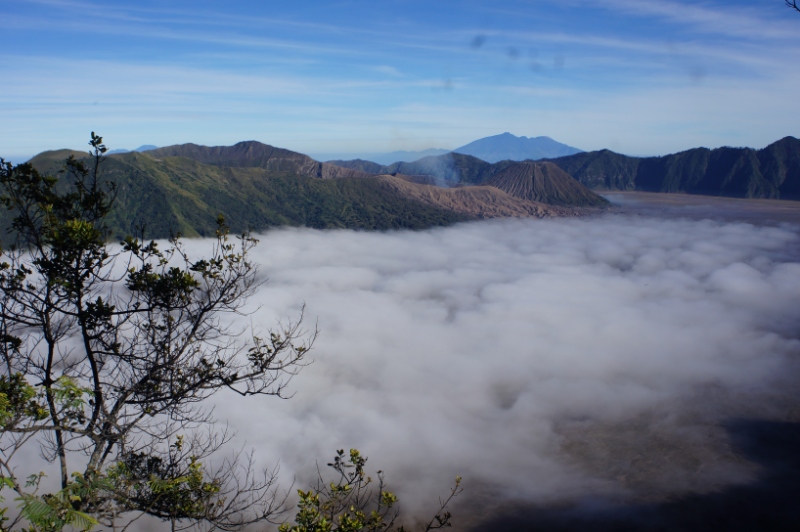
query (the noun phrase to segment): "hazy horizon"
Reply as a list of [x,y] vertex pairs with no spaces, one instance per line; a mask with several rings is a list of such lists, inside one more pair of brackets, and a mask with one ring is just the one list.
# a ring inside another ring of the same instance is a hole
[[[431,147],[425,150],[400,150],[388,152],[342,152],[320,153],[310,153],[298,152],[309,156],[318,161],[363,159],[387,165],[400,160],[410,162],[429,155],[424,153],[416,157],[412,157],[404,159],[385,159],[386,155],[397,153],[403,153],[414,154],[419,151],[420,152],[435,150],[443,150],[443,148]],[[33,154],[20,156],[8,155],[1,155],[5,160],[18,164],[27,161],[42,152],[38,152]],[[764,146],[694,146],[687,149],[700,148],[704,148],[713,149],[725,147],[761,149],[781,139],[775,139]],[[635,154],[623,153],[623,155],[635,157],[655,157],[667,155],[671,155],[671,153],[648,154]],[[43,151],[49,151],[61,149],[70,149],[78,151],[87,151],[81,146],[66,147],[50,148]],[[130,149],[115,147],[110,148],[110,150],[117,150],[132,151],[141,146],[153,146],[148,144],[143,144]],[[273,145],[277,148],[288,149],[291,151],[297,151],[281,145]],[[515,135],[522,138],[525,135]],[[230,145],[237,144],[235,142]]]

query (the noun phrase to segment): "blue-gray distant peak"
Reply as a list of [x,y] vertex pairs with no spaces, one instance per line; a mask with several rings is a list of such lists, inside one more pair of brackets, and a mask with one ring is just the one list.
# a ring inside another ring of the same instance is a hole
[[449,152],[449,150],[436,148],[430,148],[430,149],[415,151],[396,151],[384,154],[380,154],[379,160],[375,161],[388,165],[398,161],[407,162],[413,162],[425,157],[442,155]]
[[505,133],[480,139],[452,151],[473,156],[488,162],[493,163],[505,160],[521,161],[526,160],[534,160],[559,157],[581,153],[582,150],[560,143],[546,136],[528,138],[524,136],[518,137],[510,133]]
[[316,153],[308,154],[317,160],[322,161],[328,161],[335,160],[340,162],[344,160],[361,160],[368,161],[382,165],[389,165],[396,162],[412,162],[430,156],[442,155],[450,152],[450,150],[434,148],[416,151],[395,151],[386,153],[382,152],[373,152],[369,153],[365,152],[345,153]]
[[[142,145],[132,151],[137,152],[141,152],[153,150],[157,149],[158,147],[154,145]],[[125,149],[114,149],[106,152],[106,155],[118,154],[129,153],[131,152],[131,150]]]

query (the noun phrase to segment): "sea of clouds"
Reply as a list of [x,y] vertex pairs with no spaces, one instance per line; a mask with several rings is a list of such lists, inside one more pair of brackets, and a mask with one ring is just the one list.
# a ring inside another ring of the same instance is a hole
[[[292,399],[216,397],[215,417],[237,432],[235,446],[253,447],[261,466],[280,464],[283,485],[306,486],[339,448],[358,448],[369,457],[369,470],[382,469],[411,515],[431,513],[457,474],[464,477],[463,508],[490,508],[494,502],[510,499],[545,504],[594,496],[659,499],[672,493],[701,492],[751,480],[758,472],[729,447],[723,426],[727,421],[739,418],[784,420],[798,416],[797,383],[800,348],[800,228],[788,224],[776,227],[611,214],[581,219],[490,220],[419,232],[370,232],[281,229],[262,235],[253,256],[266,283],[249,302],[251,327],[263,331],[296,316],[304,303],[307,329],[320,328],[311,363],[291,383]],[[190,242],[190,250],[200,252],[202,242]]]

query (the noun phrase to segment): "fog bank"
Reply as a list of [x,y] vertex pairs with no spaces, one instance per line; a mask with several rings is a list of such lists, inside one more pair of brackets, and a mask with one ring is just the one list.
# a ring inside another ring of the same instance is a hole
[[316,361],[291,382],[292,399],[259,398],[217,400],[216,417],[237,431],[237,444],[254,447],[264,467],[280,462],[285,485],[296,475],[298,488],[313,479],[317,460],[323,467],[337,449],[356,447],[369,457],[369,470],[382,469],[409,511],[429,513],[457,474],[464,476],[464,496],[478,512],[507,499],[545,504],[601,496],[614,499],[659,500],[676,493],[706,492],[753,480],[759,471],[731,449],[721,424],[738,417],[796,421],[800,310],[800,239],[797,226],[759,227],[746,224],[609,215],[588,219],[492,220],[421,232],[377,233],[283,229],[263,234],[254,255],[267,282],[251,301],[253,328],[264,329],[295,315],[305,302],[308,329],[317,322],[321,334],[311,357]]

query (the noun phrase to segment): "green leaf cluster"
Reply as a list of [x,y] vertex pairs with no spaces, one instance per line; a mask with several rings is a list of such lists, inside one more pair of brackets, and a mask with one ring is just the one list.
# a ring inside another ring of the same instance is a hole
[[[220,320],[221,313],[241,313],[246,298],[259,286],[257,268],[247,254],[258,242],[245,231],[235,240],[230,235],[226,217],[215,212],[214,245],[208,257],[191,259],[176,234],[165,246],[126,234],[118,248],[106,243],[113,231],[108,223],[125,187],[99,172],[105,149],[102,138],[92,132],[90,160],[69,157],[59,178],[40,173],[33,165],[11,166],[0,159],[0,202],[8,219],[13,245],[0,252],[0,490],[12,490],[21,510],[14,517],[0,507],[0,528],[52,532],[69,527],[85,531],[98,524],[111,528],[134,515],[146,514],[182,527],[204,524],[216,529],[237,530],[273,519],[284,504],[273,487],[274,475],[252,471],[252,457],[238,455],[214,469],[203,466],[229,439],[216,431],[210,413],[202,408],[203,402],[222,390],[244,397],[258,395],[282,396],[289,380],[303,365],[317,335],[300,329],[302,319],[239,342],[240,331]],[[282,532],[401,530],[395,527],[397,497],[385,489],[381,471],[376,482],[364,472],[366,460],[357,450],[339,451],[331,465],[338,478],[301,492],[296,523],[281,526]],[[38,448],[45,470],[58,469],[60,491],[39,493],[45,471],[21,480],[17,475],[38,465],[20,463],[19,456],[31,456],[30,447]],[[445,501],[428,529],[450,524]],[[305,182],[311,191],[323,180]],[[349,199],[329,206],[354,205]]]
[[47,410],[39,401],[40,395],[34,387],[27,383],[23,374],[15,373],[11,375],[0,375],[0,429],[5,430],[30,420],[38,421],[47,418]]
[[[21,512],[11,520],[10,527],[29,526],[31,530],[59,530],[66,526],[87,528],[96,521],[113,528],[126,514],[143,513],[171,522],[200,523],[231,530],[265,520],[276,511],[271,477],[257,475],[234,458],[213,471],[202,466],[228,439],[212,430],[213,418],[198,405],[223,389],[242,395],[281,395],[289,379],[300,368],[316,334],[306,335],[297,321],[270,333],[267,341],[239,339],[240,331],[222,323],[220,313],[237,313],[258,284],[256,267],[247,254],[257,242],[246,233],[233,240],[223,216],[214,216],[216,242],[208,258],[191,259],[176,234],[165,247],[127,235],[118,248],[107,244],[111,232],[107,224],[119,187],[100,170],[106,149],[101,138],[92,132],[90,160],[69,156],[59,177],[43,174],[32,165],[11,166],[0,159],[0,203],[8,220],[12,245],[0,251],[0,460],[0,476],[21,502]],[[56,493],[38,494],[42,473],[22,482],[15,476],[32,464],[19,464],[19,455],[33,455],[27,447],[37,447],[46,465],[58,470],[62,488]],[[185,431],[190,437],[171,447],[168,442]],[[83,471],[71,475],[77,463]]]
[[147,508],[150,514],[166,519],[201,519],[212,514],[215,508],[223,505],[225,501],[217,497],[221,490],[221,482],[217,479],[207,480],[201,464],[196,457],[191,456],[185,461],[181,461],[172,453],[166,461],[162,456],[143,453],[131,453],[108,470],[107,477],[114,487],[114,493],[121,503],[133,508]]
[[61,490],[53,494],[38,495],[34,494],[22,494],[18,499],[22,515],[29,521],[29,526],[26,530],[30,532],[58,532],[69,526],[76,530],[85,531],[90,530],[99,523],[93,516],[77,508],[95,493],[97,488],[89,483],[80,474],[74,474],[74,481]]
[[[334,480],[326,482],[321,476],[316,487],[306,491],[298,490],[299,501],[293,523],[284,523],[278,528],[280,532],[404,532],[404,527],[395,525],[399,512],[395,509],[399,499],[393,492],[386,490],[383,472],[377,471],[377,482],[365,472],[366,458],[356,449],[351,449],[347,455],[344,450],[338,450],[333,462],[327,465],[334,470]],[[461,478],[457,477],[449,497],[441,501],[439,510],[424,528],[425,532],[451,526],[451,513],[445,510],[450,501],[461,492]]]

